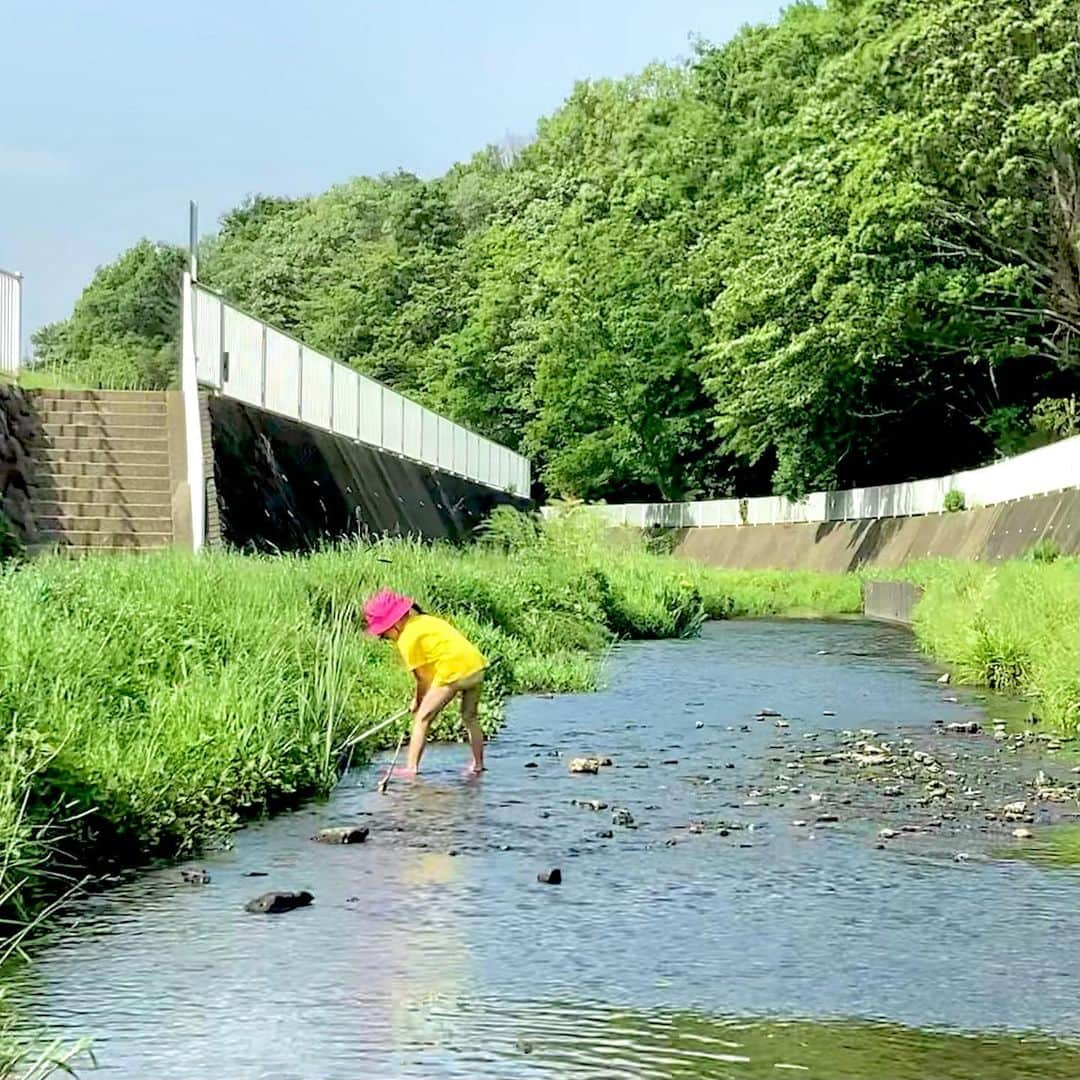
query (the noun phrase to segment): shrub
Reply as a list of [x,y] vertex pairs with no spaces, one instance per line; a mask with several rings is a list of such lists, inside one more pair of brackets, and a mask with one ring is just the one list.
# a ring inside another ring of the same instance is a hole
[[963,492],[956,489],[952,489],[945,494],[944,501],[944,510],[951,513],[961,511],[965,509],[966,501]]

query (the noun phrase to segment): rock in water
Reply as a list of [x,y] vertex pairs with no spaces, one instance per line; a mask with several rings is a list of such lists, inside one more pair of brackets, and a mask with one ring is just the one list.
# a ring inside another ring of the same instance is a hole
[[298,892],[268,892],[251,901],[245,906],[245,910],[251,913],[268,914],[276,914],[290,911],[310,905],[315,897],[307,890]]
[[319,831],[312,839],[320,843],[329,844],[358,844],[366,841],[370,831],[367,826],[347,826],[341,827],[326,828]]
[[980,730],[980,726],[976,720],[962,722],[953,722],[946,725],[946,730],[952,733],[965,734],[977,734]]
[[558,867],[550,870],[538,873],[537,878],[538,882],[551,885],[558,885],[562,882],[561,871]]
[[634,820],[632,815],[628,809],[619,807],[613,810],[612,821],[612,825],[628,827],[634,824]]
[[569,766],[570,773],[589,774],[594,774],[598,773],[600,766],[599,760],[594,758],[575,758],[570,761]]
[[1024,828],[1017,828],[1012,831],[1012,835],[1014,838],[1023,840],[1032,839],[1034,834],[1031,830]]
[[200,868],[198,869],[187,869],[181,870],[181,878],[186,883],[196,885],[206,885],[210,883],[211,879],[209,873],[204,869]]
[[950,674],[946,672],[939,677],[937,681],[940,684],[945,685],[949,684],[950,680]]

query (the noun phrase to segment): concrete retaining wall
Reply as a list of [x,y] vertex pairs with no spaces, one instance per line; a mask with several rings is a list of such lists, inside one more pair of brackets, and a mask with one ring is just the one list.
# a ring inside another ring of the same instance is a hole
[[1080,555],[1080,490],[1075,489],[961,512],[852,521],[741,526],[700,527],[680,530],[675,551],[710,565],[756,569],[804,569],[843,573],[863,566],[896,567],[918,558],[935,557],[996,561],[1024,555],[1040,538],[1052,539],[1064,554]]
[[212,445],[213,479],[208,485],[208,524],[215,526],[224,544],[264,551],[305,551],[323,542],[364,535],[415,536],[430,539],[460,540],[468,537],[498,504],[529,508],[529,500],[367,446],[224,397],[211,396],[206,403]]
[[923,591],[920,587],[908,582],[898,581],[868,581],[863,584],[863,611],[867,617],[908,626],[912,626],[915,607],[923,595]]

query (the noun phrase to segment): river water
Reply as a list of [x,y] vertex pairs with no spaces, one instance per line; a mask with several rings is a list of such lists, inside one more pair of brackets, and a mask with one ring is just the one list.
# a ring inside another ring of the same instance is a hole
[[[860,621],[765,621],[711,623],[696,641],[622,645],[607,665],[608,690],[593,695],[515,699],[481,780],[466,779],[464,747],[431,747],[423,780],[376,794],[374,769],[351,772],[329,801],[242,831],[232,849],[203,859],[213,881],[206,887],[182,886],[174,869],[151,872],[83,903],[80,918],[7,982],[16,1003],[56,1034],[91,1035],[103,1077],[256,1080],[377,1077],[620,1078],[808,1076],[820,1080],[1074,1080],[1080,1077],[1080,884],[1078,871],[989,858],[955,863],[946,850],[877,849],[874,820],[792,827],[793,816],[808,817],[809,782],[783,804],[751,794],[785,744],[837,728],[930,733],[935,719],[980,716],[976,701],[947,703],[904,631]],[[284,916],[249,916],[243,903],[269,888],[311,890],[315,904]],[[371,825],[367,844],[333,849],[309,841],[316,828],[356,821]],[[569,775],[568,758],[594,752],[614,759],[598,776]],[[613,826],[610,812],[572,804],[587,798],[630,810],[636,827]],[[783,712],[791,727],[752,721],[762,707]],[[561,867],[561,886],[539,885],[537,871]]]

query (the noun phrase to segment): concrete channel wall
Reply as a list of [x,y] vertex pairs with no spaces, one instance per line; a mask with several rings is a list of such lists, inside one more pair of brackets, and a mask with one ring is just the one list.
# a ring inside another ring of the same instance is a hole
[[210,431],[205,477],[207,500],[207,542],[269,552],[309,550],[324,542],[362,536],[413,536],[429,539],[465,540],[497,505],[532,506],[526,498],[368,446],[351,439],[225,397],[203,396],[203,423]]
[[911,627],[913,622],[915,609],[923,594],[923,590],[913,583],[901,581],[866,581],[863,586],[863,610],[866,617]]
[[1039,540],[1052,540],[1062,553],[1080,555],[1080,488],[960,512],[829,522],[687,528],[677,531],[676,552],[710,565],[751,569],[802,569],[840,573],[865,567],[895,568],[913,560],[935,556],[993,562],[1025,555]]

